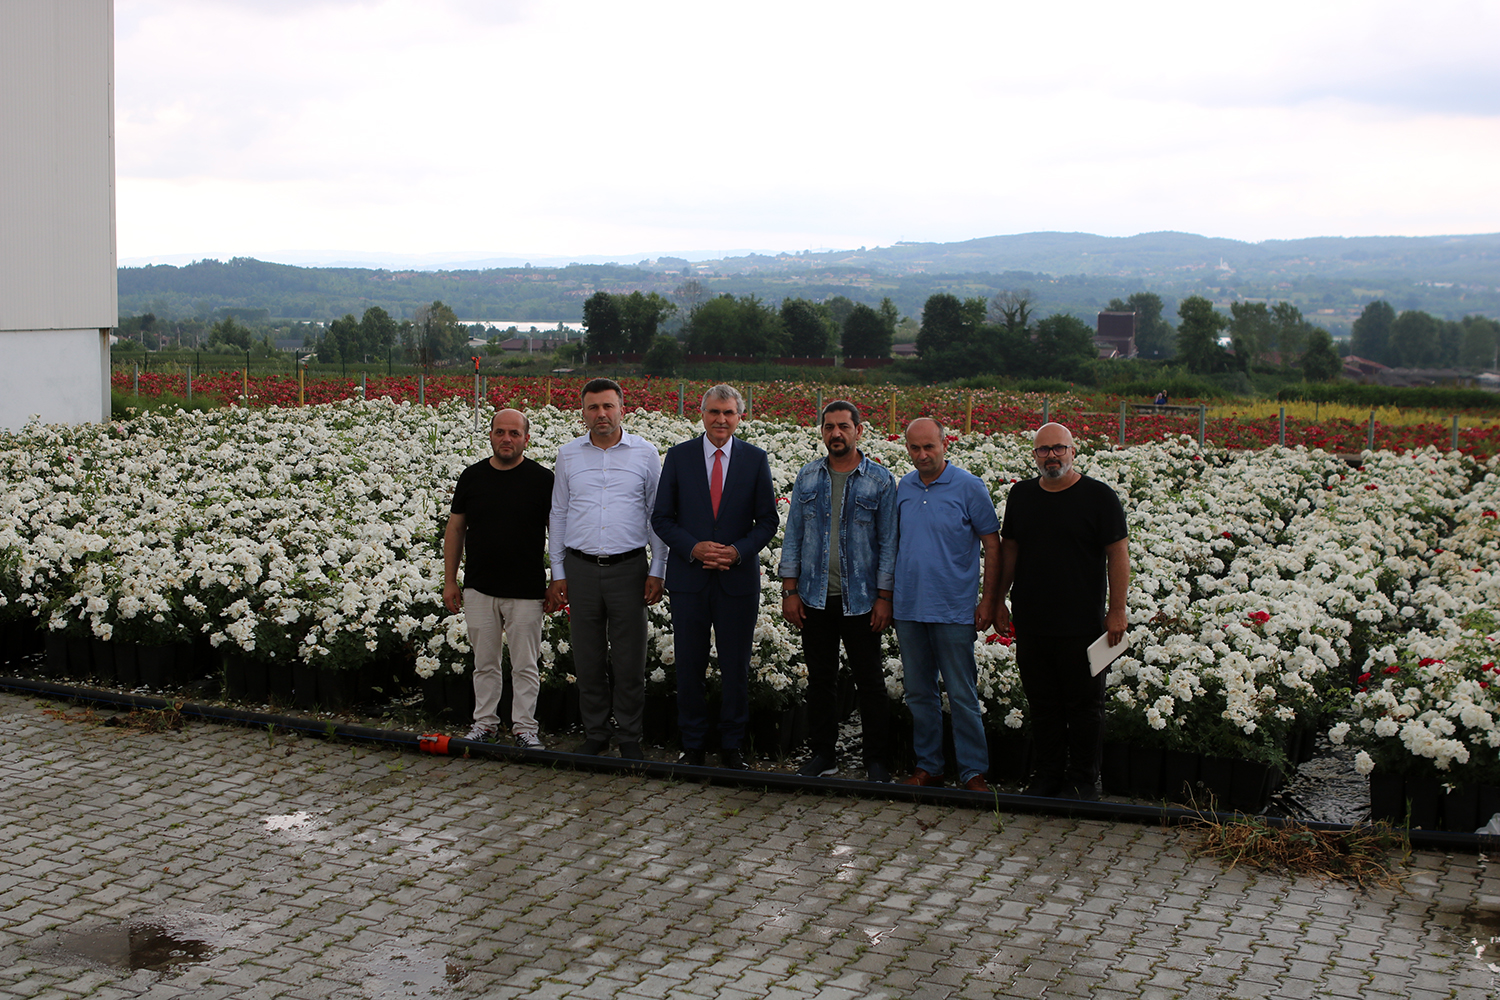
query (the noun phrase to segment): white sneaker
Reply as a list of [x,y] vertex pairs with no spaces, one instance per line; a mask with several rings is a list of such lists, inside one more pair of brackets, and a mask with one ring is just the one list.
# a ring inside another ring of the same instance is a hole
[[493,741],[497,734],[497,727],[493,726],[487,726],[476,722],[464,738],[469,741],[486,742]]
[[524,749],[541,750],[545,749],[545,746],[536,733],[528,732],[523,732],[516,735],[515,740],[516,745]]

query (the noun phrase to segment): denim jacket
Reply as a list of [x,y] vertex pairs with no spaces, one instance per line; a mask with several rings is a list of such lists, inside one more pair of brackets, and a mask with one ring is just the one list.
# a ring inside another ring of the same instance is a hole
[[[896,549],[896,479],[889,470],[861,454],[861,461],[847,478],[841,512],[839,555],[845,615],[867,614],[872,610],[877,590],[893,590]],[[802,601],[811,608],[824,609],[827,604],[829,536],[831,513],[831,480],[826,457],[808,463],[799,472],[791,494],[778,573],[781,578],[796,578]]]

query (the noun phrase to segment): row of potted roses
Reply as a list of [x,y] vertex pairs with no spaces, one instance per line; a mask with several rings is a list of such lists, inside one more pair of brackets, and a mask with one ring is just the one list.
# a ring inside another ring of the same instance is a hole
[[[1320,451],[1201,452],[1185,438],[1120,451],[1084,438],[1080,467],[1119,490],[1128,512],[1134,573],[1130,597],[1133,649],[1111,672],[1111,731],[1136,743],[1277,762],[1293,731],[1326,722],[1367,748],[1361,766],[1431,770],[1457,778],[1493,774],[1497,705],[1476,679],[1459,701],[1430,663],[1391,699],[1373,696],[1409,676],[1382,670],[1439,658],[1449,665],[1486,632],[1479,614],[1496,607],[1496,478],[1492,463],[1433,452],[1371,454],[1360,470]],[[441,608],[441,530],[452,482],[487,446],[461,400],[433,408],[373,399],[294,409],[243,409],[158,415],[102,426],[29,428],[0,440],[0,471],[8,485],[0,511],[0,616],[37,616],[51,629],[158,644],[198,634],[242,655],[348,668],[409,654],[422,674],[467,669],[463,620]],[[762,555],[767,592],[756,633],[755,698],[773,708],[797,699],[806,684],[798,637],[776,613],[778,537]],[[1032,474],[1027,434],[956,438],[949,458],[982,477],[1000,508],[1011,483]],[[1005,637],[979,637],[980,691],[993,729],[1024,732],[1027,708]],[[811,429],[758,419],[742,425],[743,436],[767,449],[783,497],[800,466],[821,450]],[[581,429],[573,412],[533,408],[530,455],[545,464]],[[664,605],[652,610],[649,681],[654,691],[672,690],[670,618]],[[565,614],[547,622],[543,669],[547,684],[566,684],[571,667]],[[636,411],[627,425],[663,450],[696,429],[674,415]],[[900,475],[910,468],[900,443],[870,429],[862,447]],[[893,700],[901,696],[899,651],[887,635],[887,685]],[[1351,701],[1354,718],[1337,720],[1351,676],[1370,674]]]

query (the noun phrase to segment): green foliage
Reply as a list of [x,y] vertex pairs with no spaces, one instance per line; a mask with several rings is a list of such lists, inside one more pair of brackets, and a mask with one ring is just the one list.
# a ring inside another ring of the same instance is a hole
[[844,356],[858,358],[882,358],[890,355],[894,334],[894,324],[890,319],[889,313],[883,313],[861,302],[855,306],[844,323],[841,343]]
[[1094,341],[1094,331],[1086,322],[1072,315],[1056,313],[1038,322],[1030,346],[1032,354],[1028,374],[1062,380],[1073,380],[1086,371],[1088,363],[1098,356]]
[[1278,399],[1338,403],[1362,407],[1384,407],[1415,408],[1454,412],[1467,410],[1500,411],[1500,395],[1483,390],[1441,387],[1393,387],[1340,381],[1331,383],[1303,384],[1286,387],[1277,394]]
[[222,320],[215,323],[211,329],[208,343],[210,347],[220,345],[242,351],[247,351],[251,347],[252,335],[250,329],[236,322],[233,316],[227,316]]
[[1397,315],[1392,306],[1383,299],[1368,303],[1352,327],[1350,350],[1353,355],[1385,364],[1390,363],[1389,337]]
[[128,420],[149,412],[161,411],[172,412],[179,409],[186,411],[202,411],[222,408],[224,404],[219,400],[208,395],[197,395],[191,400],[168,393],[150,397],[139,397],[111,389],[111,419],[117,421]]
[[829,355],[830,342],[840,335],[840,328],[834,325],[826,306],[801,298],[788,298],[783,300],[780,310],[781,319],[787,334],[789,355],[797,357],[824,357]]
[[1486,317],[1471,315],[1464,317],[1460,323],[1461,338],[1460,353],[1460,363],[1467,367],[1488,369],[1497,367],[1497,357],[1500,353],[1500,323]]
[[452,309],[437,299],[429,306],[419,307],[413,323],[402,329],[407,357],[416,363],[425,367],[437,361],[466,357],[467,338]]
[[1206,374],[1228,370],[1231,362],[1227,354],[1218,344],[1218,335],[1228,326],[1229,320],[1216,311],[1209,300],[1200,296],[1190,296],[1179,304],[1178,312],[1180,321],[1177,334],[1177,359],[1191,372]]
[[586,329],[585,348],[589,354],[616,354],[625,352],[627,345],[619,297],[600,290],[586,300],[583,307],[583,322]]
[[1228,327],[1236,357],[1251,365],[1258,363],[1266,353],[1272,349],[1274,339],[1269,308],[1265,303],[1258,302],[1254,303],[1237,301],[1230,304],[1231,314]]
[[753,295],[740,298],[727,294],[705,302],[689,317],[687,343],[691,353],[744,356],[765,358],[783,356],[787,342],[787,335],[779,313]]
[[1331,339],[1327,331],[1315,328],[1300,362],[1305,379],[1310,382],[1328,382],[1338,377],[1342,370],[1342,361],[1338,356]]
[[643,370],[645,374],[659,376],[675,376],[683,364],[684,354],[680,342],[670,335],[657,334],[643,358]]
[[916,349],[919,357],[929,361],[937,354],[969,346],[984,318],[982,314],[977,319],[958,297],[949,293],[939,293],[929,297],[923,307],[921,324],[916,341]]
[[1409,310],[1401,313],[1391,325],[1387,351],[1392,363],[1401,367],[1427,367],[1442,363],[1440,339],[1443,324],[1432,316],[1424,312]]

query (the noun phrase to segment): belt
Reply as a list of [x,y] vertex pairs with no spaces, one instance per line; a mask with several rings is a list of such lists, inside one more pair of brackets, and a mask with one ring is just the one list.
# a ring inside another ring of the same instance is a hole
[[569,547],[565,549],[566,553],[581,560],[601,566],[608,566],[617,564],[645,554],[646,548],[642,547],[623,553],[612,555],[593,555]]

